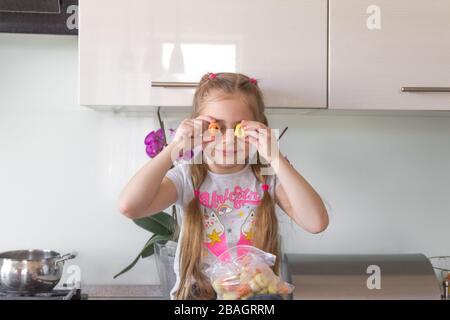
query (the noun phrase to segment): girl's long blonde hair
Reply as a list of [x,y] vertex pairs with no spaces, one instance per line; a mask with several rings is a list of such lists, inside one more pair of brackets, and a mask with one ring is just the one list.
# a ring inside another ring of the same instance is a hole
[[[216,294],[209,280],[202,270],[203,257],[206,253],[207,247],[203,244],[204,232],[203,215],[198,197],[194,197],[184,208],[183,229],[180,250],[180,266],[179,270],[180,278],[178,289],[175,293],[175,299],[216,299]],[[196,118],[199,114],[201,105],[213,90],[228,95],[237,95],[245,100],[247,105],[252,108],[256,120],[268,126],[268,122],[264,112],[265,108],[262,93],[256,82],[245,75],[238,73],[218,73],[211,77],[209,73],[203,76],[194,94],[192,118]],[[257,231],[253,232],[252,245],[277,256],[276,261],[272,268],[275,274],[279,275],[280,251],[278,236],[278,222],[275,211],[275,203],[269,191],[266,190],[256,211],[254,227]],[[190,163],[192,181],[194,190],[199,189],[207,175],[208,169],[206,163]],[[263,184],[267,181],[268,175],[261,175],[261,168],[265,165],[260,162],[259,154],[257,154],[257,163],[250,164],[255,177]]]

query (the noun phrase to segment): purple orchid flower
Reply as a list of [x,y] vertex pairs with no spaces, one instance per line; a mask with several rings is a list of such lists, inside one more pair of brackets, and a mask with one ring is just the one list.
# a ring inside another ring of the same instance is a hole
[[187,161],[193,158],[194,154],[194,152],[191,148],[191,150],[189,150],[183,153],[183,155],[178,158],[181,159],[182,157],[182,159]]
[[169,128],[169,134],[171,138],[174,138],[176,133],[176,130],[171,128]]
[[[144,142],[146,146],[146,152],[149,157],[154,158],[163,150],[166,145],[166,141],[164,133],[164,130],[161,128],[155,131],[152,131],[145,137]],[[179,160],[182,159],[187,161],[193,158],[194,154],[194,150],[188,150],[178,157]],[[172,139],[176,135],[176,130],[169,127],[169,134]]]
[[166,142],[163,129],[161,128],[155,131],[151,131],[145,138],[144,142],[146,146],[146,152],[149,157],[153,158],[162,151],[166,144]]

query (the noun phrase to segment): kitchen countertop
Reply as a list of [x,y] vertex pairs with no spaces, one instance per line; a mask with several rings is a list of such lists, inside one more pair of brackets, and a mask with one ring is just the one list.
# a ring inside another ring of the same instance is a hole
[[116,299],[121,300],[164,300],[160,285],[81,285],[82,294],[88,294],[88,300],[112,300]]

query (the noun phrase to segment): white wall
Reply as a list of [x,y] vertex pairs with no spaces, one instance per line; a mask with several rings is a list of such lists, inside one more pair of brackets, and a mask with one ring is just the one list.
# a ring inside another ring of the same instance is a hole
[[[70,36],[0,34],[0,251],[28,248],[49,248],[64,252],[76,250],[80,256],[73,262],[81,268],[83,282],[88,284],[127,283],[159,283],[153,258],[142,261],[130,272],[112,281],[112,276],[134,258],[148,237],[147,233],[120,215],[117,209],[117,195],[126,182],[149,158],[145,155],[143,140],[147,132],[155,128],[154,118],[108,113],[100,113],[77,105],[77,38]],[[270,116],[271,126],[277,128],[290,127],[280,144],[290,160],[331,206],[331,222],[327,231],[319,235],[308,234],[283,217],[281,221],[285,252],[350,253],[387,253],[420,252],[430,255],[450,254],[448,233],[450,224],[450,117],[414,116],[392,116],[306,115],[299,114],[286,116]]]

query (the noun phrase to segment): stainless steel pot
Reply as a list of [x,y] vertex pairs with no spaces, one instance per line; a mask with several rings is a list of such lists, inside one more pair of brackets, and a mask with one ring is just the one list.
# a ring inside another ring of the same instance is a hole
[[47,292],[52,290],[57,285],[61,278],[64,264],[64,261],[75,258],[77,254],[74,252],[62,255],[57,252],[50,250],[19,250],[17,251],[11,251],[0,253],[0,290],[4,292],[19,293],[30,293]]

